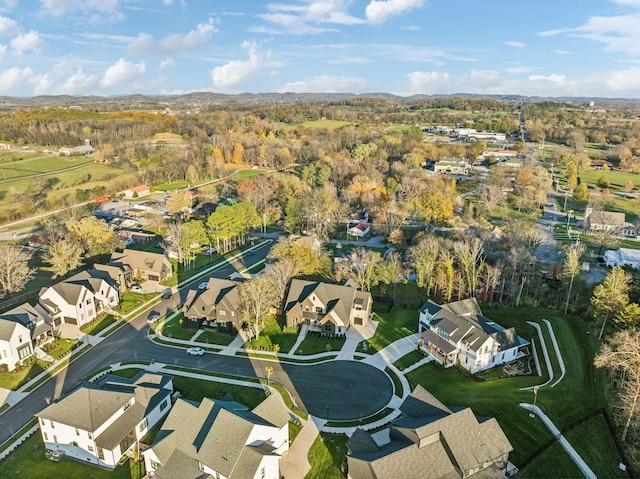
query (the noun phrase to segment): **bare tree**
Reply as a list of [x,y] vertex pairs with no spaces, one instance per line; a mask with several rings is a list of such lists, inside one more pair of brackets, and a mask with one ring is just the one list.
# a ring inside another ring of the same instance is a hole
[[0,296],[5,294],[19,291],[23,289],[27,283],[33,277],[34,269],[28,267],[28,262],[31,257],[30,253],[26,252],[23,248],[5,243],[0,243]]
[[622,442],[626,441],[628,432],[634,418],[637,414],[638,401],[640,397],[640,334],[624,330],[614,334],[609,341],[603,344],[599,353],[596,357],[594,362],[595,366],[600,368],[604,367],[616,374],[622,373],[623,379],[619,392],[620,407],[626,417],[625,425],[622,435]]
[[348,261],[340,263],[336,270],[336,277],[338,280],[347,279],[353,281],[358,289],[365,291],[370,291],[371,287],[377,284],[379,279],[378,274],[379,267],[382,260],[380,253],[364,248],[357,248],[348,255]]
[[245,305],[245,319],[254,333],[257,339],[263,326],[265,317],[268,313],[270,308],[276,304],[277,297],[277,293],[274,286],[267,276],[261,276],[255,279],[247,281],[241,285],[240,293]]
[[461,268],[461,272],[466,283],[466,289],[471,296],[476,294],[480,272],[483,268],[484,260],[482,256],[483,252],[483,242],[478,238],[467,238],[462,241],[456,243],[454,249],[454,254]]
[[429,236],[420,241],[419,243],[409,248],[408,255],[410,261],[414,266],[417,276],[417,283],[419,287],[424,287],[428,296],[434,285],[435,279],[435,272],[441,244],[437,237]]
[[301,262],[289,256],[284,256],[271,264],[265,275],[272,283],[275,288],[278,302],[280,304],[284,301],[286,290],[290,280],[302,272]]
[[77,243],[62,239],[51,243],[43,256],[43,260],[52,266],[53,278],[65,275],[68,272],[82,265],[83,253],[82,247]]
[[585,246],[576,243],[575,247],[569,248],[563,267],[563,278],[570,278],[570,281],[567,294],[564,313],[567,314],[571,294],[575,277],[580,274],[581,268],[580,259],[585,250]]

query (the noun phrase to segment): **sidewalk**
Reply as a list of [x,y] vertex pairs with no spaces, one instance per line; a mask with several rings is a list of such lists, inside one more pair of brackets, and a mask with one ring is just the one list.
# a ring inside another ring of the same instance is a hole
[[318,428],[311,417],[305,421],[302,429],[288,451],[284,455],[280,461],[280,471],[282,476],[286,479],[303,479],[309,471],[311,467],[308,461],[308,453],[310,448],[316,439],[319,433]]
[[420,339],[420,333],[414,333],[413,335],[402,338],[394,342],[388,346],[362,361],[380,369],[384,369],[386,366],[391,364],[407,354],[417,349],[418,340]]
[[347,331],[345,343],[337,356],[336,360],[353,360],[355,352],[359,343],[374,336],[378,325],[377,321],[370,320],[363,326],[351,326]]

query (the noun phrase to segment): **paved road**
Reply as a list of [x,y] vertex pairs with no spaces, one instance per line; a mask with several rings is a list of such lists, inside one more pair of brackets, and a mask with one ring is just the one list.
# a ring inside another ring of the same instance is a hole
[[[356,362],[343,361],[314,365],[284,365],[241,357],[235,357],[207,354],[201,357],[187,356],[183,350],[158,345],[146,339],[148,327],[146,323],[147,312],[145,311],[90,350],[55,377],[42,384],[38,389],[0,416],[0,443],[4,442],[50,402],[78,385],[86,375],[108,364],[129,360],[155,360],[159,362],[222,373],[254,377],[265,377],[265,366],[272,366],[274,370],[272,378],[281,383],[292,393],[294,401],[314,415],[326,418],[328,413],[330,419],[353,419],[373,414],[386,405],[392,396],[392,385],[387,376],[376,368]],[[216,271],[210,276],[225,277],[246,264],[241,259]],[[153,307],[155,311],[165,312],[178,304],[178,294],[173,297]],[[254,252],[245,262],[253,262],[266,256],[271,245],[265,245]],[[203,278],[190,283],[195,287]],[[185,296],[188,287],[181,290],[181,295]]]

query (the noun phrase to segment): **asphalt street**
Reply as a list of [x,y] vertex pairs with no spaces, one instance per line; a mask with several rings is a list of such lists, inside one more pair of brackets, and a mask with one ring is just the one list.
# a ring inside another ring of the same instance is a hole
[[[392,397],[393,389],[390,379],[381,371],[371,366],[354,361],[335,361],[330,363],[310,365],[282,364],[243,357],[225,356],[208,353],[200,357],[189,356],[181,349],[158,345],[147,339],[147,310],[142,313],[71,363],[66,369],[47,381],[0,417],[0,444],[8,439],[36,414],[50,403],[79,385],[84,377],[94,371],[112,363],[134,360],[154,360],[158,362],[220,373],[252,377],[266,377],[265,366],[273,367],[272,379],[280,383],[289,390],[296,404],[316,416],[333,420],[344,420],[355,419],[375,413],[387,404]],[[209,276],[224,278],[236,270],[265,257],[272,245],[268,244],[257,249],[249,255],[210,274]],[[205,278],[199,278],[180,290],[180,301],[177,294],[151,309],[163,313],[177,306],[184,298],[188,289],[196,288]]]

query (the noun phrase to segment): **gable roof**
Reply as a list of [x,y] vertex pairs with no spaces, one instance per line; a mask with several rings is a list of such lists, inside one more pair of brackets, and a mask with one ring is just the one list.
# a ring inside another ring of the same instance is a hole
[[239,282],[216,278],[210,278],[204,291],[190,290],[185,301],[185,314],[197,317],[205,316],[218,306],[230,311],[238,310],[241,306],[242,300],[240,293]]
[[[425,466],[429,468],[429,477],[440,478],[459,478],[479,467],[492,462],[514,450],[495,419],[478,420],[469,407],[454,413],[424,389],[416,388],[401,405],[401,410],[423,415],[411,417],[404,414],[392,423],[391,442],[380,447],[375,447],[361,435],[367,432],[357,430],[358,435],[354,441],[350,440],[349,470],[352,477],[377,479],[398,477],[419,479],[425,476]],[[470,476],[488,478],[504,475],[497,466],[491,465]]]
[[[162,465],[155,471],[162,479],[185,478],[185,470],[196,470],[200,462],[230,479],[237,478],[253,477],[263,457],[274,453],[271,445],[263,443],[246,445],[255,425],[282,428],[261,416],[273,416],[267,410],[281,407],[285,409],[284,403],[272,400],[261,408],[261,404],[252,411],[248,411],[246,407],[232,400],[212,400],[205,397],[199,405],[180,399],[176,402],[151,448]],[[272,394],[265,402],[272,397],[281,397],[277,394]],[[284,416],[274,419],[281,423]],[[288,417],[283,425],[288,422]]]
[[171,267],[171,264],[167,258],[162,254],[130,249],[125,249],[121,252],[116,252],[112,253],[109,265],[116,265],[121,264],[134,269],[149,271],[160,273],[164,267]]
[[0,340],[5,341],[10,341],[16,329],[22,328],[26,329],[22,324],[12,321],[0,318]]
[[137,193],[146,191],[150,189],[148,185],[144,184],[129,188],[128,191],[134,192]]

